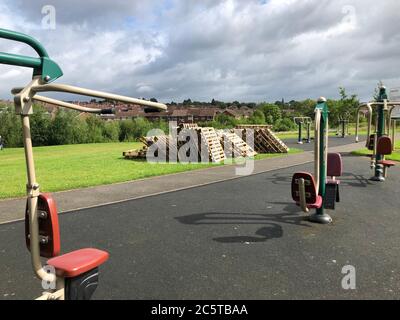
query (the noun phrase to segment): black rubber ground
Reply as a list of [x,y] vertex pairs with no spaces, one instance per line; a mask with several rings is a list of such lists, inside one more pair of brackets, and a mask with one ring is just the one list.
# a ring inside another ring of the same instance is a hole
[[[400,171],[398,167],[390,169],[389,177],[385,183],[370,182],[369,159],[344,156],[345,173],[341,180],[341,201],[334,212],[328,211],[335,221],[329,225],[310,224],[292,201],[290,195],[290,181],[293,173],[300,170],[312,171],[312,165],[299,166],[171,193],[61,215],[60,220],[63,252],[85,247],[96,247],[110,252],[110,260],[101,267],[100,284],[94,297],[98,299],[283,299],[359,298],[400,299],[400,228],[398,188],[400,181]],[[2,269],[0,276],[0,299],[32,299],[41,293],[40,281],[35,278],[31,270],[29,254],[25,247],[23,222],[0,225],[0,258]],[[356,290],[344,290],[341,285],[342,269],[346,264],[356,267]]]

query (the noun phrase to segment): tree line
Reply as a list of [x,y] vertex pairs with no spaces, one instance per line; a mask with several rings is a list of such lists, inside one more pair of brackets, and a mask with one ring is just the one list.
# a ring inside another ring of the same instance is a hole
[[[152,129],[158,128],[167,132],[168,124],[164,121],[159,121],[151,122],[143,118],[137,118],[132,120],[112,121],[106,121],[94,115],[88,115],[81,118],[78,112],[68,110],[58,109],[54,116],[50,116],[42,106],[38,105],[34,105],[34,113],[30,116],[31,126],[31,130],[33,145],[38,146],[73,144],[98,143],[106,142],[135,141]],[[4,143],[6,147],[23,147],[22,126],[20,116],[16,115],[13,106],[8,106],[1,109],[0,118],[0,134],[3,138]]]
[[[71,110],[58,109],[52,117],[39,105],[34,105],[34,113],[30,116],[31,124],[32,138],[34,146],[92,143],[109,142],[137,141],[140,137],[146,135],[149,130],[158,128],[168,133],[168,123],[164,121],[149,121],[144,118],[137,118],[129,120],[113,121],[105,121],[94,115],[79,116],[79,113]],[[211,126],[215,128],[232,128],[238,124],[271,124],[274,131],[287,131],[296,130],[296,126],[293,121],[294,116],[309,116],[313,119],[316,100],[307,99],[302,101],[293,101],[288,102],[280,101],[273,103],[263,102],[254,105],[254,111],[250,117],[237,119],[231,116],[222,113],[217,115],[213,121],[198,123],[203,126]],[[13,106],[0,106],[0,133],[6,147],[19,147],[23,146],[21,121],[19,116],[15,114]],[[340,100],[327,100],[330,113],[330,126],[336,126],[340,116],[349,119],[351,123],[355,120],[356,112],[359,102],[356,95],[348,95],[343,87],[339,89]],[[238,104],[238,107],[244,106],[249,107],[253,104]],[[218,105],[218,101],[212,100],[213,105]]]

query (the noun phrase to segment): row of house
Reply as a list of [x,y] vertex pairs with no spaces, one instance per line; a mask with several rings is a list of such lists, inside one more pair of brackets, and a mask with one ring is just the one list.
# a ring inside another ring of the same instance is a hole
[[206,106],[202,107],[188,106],[184,107],[175,105],[173,106],[168,106],[168,111],[156,112],[146,112],[140,107],[131,108],[130,110],[117,109],[115,115],[106,115],[102,117],[106,119],[117,120],[133,119],[138,117],[142,117],[152,121],[160,120],[169,121],[175,121],[178,123],[195,123],[200,122],[213,121],[218,114],[224,114],[238,119],[241,118],[248,118],[253,114],[253,110],[249,108],[227,108],[223,109],[219,108]]
[[[100,115],[102,119],[110,121],[115,120],[124,120],[133,119],[141,117],[148,119],[150,121],[164,120],[165,121],[176,121],[178,124],[183,123],[193,123],[209,121],[213,121],[218,114],[224,114],[236,118],[248,118],[254,113],[253,109],[245,107],[239,108],[235,107],[221,108],[206,106],[195,106],[191,105],[187,106],[179,105],[168,105],[168,110],[159,112],[148,112],[141,105],[125,104],[114,104],[107,102],[87,102],[69,101],[72,103],[91,108],[102,109],[115,108],[115,114]],[[44,108],[50,113],[54,113],[57,108],[56,106],[49,104],[43,104]]]
[[[195,123],[200,122],[213,121],[218,114],[224,114],[233,117],[237,119],[242,118],[248,118],[252,116],[254,111],[252,108],[246,107],[239,108],[235,106],[231,106],[226,108],[220,108],[208,105],[199,106],[189,105],[175,105],[177,104],[167,105],[169,110],[160,112],[147,112],[143,107],[139,105],[118,103],[118,104],[106,101],[93,101],[89,102],[73,101],[68,101],[68,102],[86,107],[100,109],[104,109],[115,108],[115,114],[105,115],[101,115],[101,118],[111,121],[112,120],[126,120],[141,117],[145,118],[151,121],[163,120],[168,122],[171,121],[176,121],[178,124],[183,123]],[[58,108],[57,106],[43,102],[42,105],[50,115],[54,116],[55,112]],[[0,100],[5,106],[13,102]],[[85,117],[83,113],[81,117]]]

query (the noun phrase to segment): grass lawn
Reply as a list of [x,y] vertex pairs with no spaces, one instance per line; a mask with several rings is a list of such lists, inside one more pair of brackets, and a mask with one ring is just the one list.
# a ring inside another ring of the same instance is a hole
[[[385,156],[385,159],[390,160],[396,161],[400,161],[400,140],[398,143],[397,141],[395,148],[396,150],[390,155]],[[372,151],[368,150],[367,148],[365,148],[352,152],[352,154],[362,156],[364,156],[368,154],[371,154]]]
[[[125,160],[121,152],[131,149],[140,148],[142,143],[112,143],[39,147],[34,148],[37,179],[43,192],[52,192],[127,181],[149,177],[221,165],[222,164],[176,164],[172,163],[160,164],[152,164],[142,160]],[[0,150],[0,199],[16,197],[25,195],[26,171],[23,147]],[[283,156],[278,154],[256,155],[256,160],[272,157]],[[302,152],[301,150],[293,149],[290,153]]]

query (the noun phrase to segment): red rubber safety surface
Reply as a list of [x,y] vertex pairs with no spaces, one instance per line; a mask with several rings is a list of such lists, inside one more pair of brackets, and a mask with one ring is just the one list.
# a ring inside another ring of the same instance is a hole
[[69,278],[70,277],[74,277],[86,272],[99,266],[109,259],[109,255],[107,252],[100,250],[92,248],[85,248],[68,253],[48,260],[47,264],[52,266],[56,269],[57,275]]

